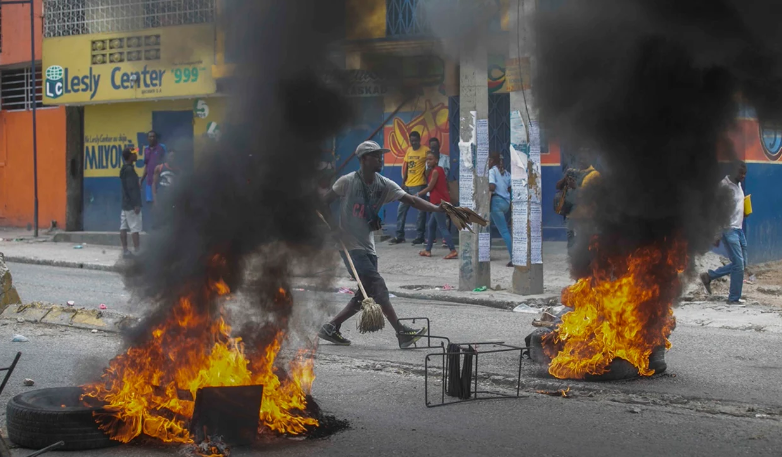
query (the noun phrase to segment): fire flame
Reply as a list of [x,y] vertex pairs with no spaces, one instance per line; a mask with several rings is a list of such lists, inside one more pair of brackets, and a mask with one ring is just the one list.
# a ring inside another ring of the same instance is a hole
[[[84,396],[93,397],[105,403],[108,413],[95,414],[100,427],[113,439],[126,443],[142,434],[170,443],[192,443],[188,425],[194,411],[194,398],[201,387],[264,385],[263,398],[259,415],[259,433],[265,428],[281,434],[297,435],[318,424],[316,419],[302,414],[306,407],[306,397],[314,381],[313,352],[303,350],[290,362],[286,376],[275,362],[286,335],[280,330],[269,345],[256,351],[246,351],[241,338],[231,338],[231,328],[221,315],[215,318],[195,312],[191,297],[181,297],[166,321],[152,329],[150,339],[142,345],[130,348],[113,359],[99,382],[84,386]],[[228,294],[230,289],[223,281],[216,281],[204,292],[213,299]],[[291,300],[285,290],[280,288],[277,300]]]
[[655,371],[649,368],[649,357],[654,349],[663,345],[668,349],[671,345],[668,338],[675,325],[672,307],[681,290],[680,274],[685,271],[688,261],[685,243],[680,241],[666,242],[637,249],[631,255],[622,257],[607,257],[600,252],[597,240],[593,240],[590,249],[594,256],[591,266],[591,277],[582,278],[562,291],[562,303],[574,310],[562,316],[562,322],[556,330],[544,336],[544,350],[551,359],[548,372],[559,379],[582,379],[587,375],[602,375],[609,371],[609,366],[615,358],[624,359],[636,367],[642,376],[651,376]]

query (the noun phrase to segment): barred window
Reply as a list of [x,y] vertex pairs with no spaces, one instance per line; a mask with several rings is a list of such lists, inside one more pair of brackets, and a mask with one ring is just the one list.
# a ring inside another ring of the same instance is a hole
[[150,28],[215,22],[215,0],[44,0],[44,37],[52,37],[99,33],[124,32]]
[[[33,92],[32,83],[32,75],[29,67],[21,69],[3,70],[0,74],[0,109],[12,111],[27,110],[32,109]],[[42,107],[42,80],[41,67],[36,67],[36,81],[34,93],[34,97],[36,102],[36,107]]]

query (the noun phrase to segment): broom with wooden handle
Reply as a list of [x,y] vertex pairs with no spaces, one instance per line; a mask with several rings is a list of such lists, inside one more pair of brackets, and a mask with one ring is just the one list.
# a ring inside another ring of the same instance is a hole
[[[364,297],[361,306],[361,314],[357,322],[357,328],[360,333],[376,332],[383,329],[385,325],[385,319],[381,307],[367,293],[360,279],[349,252],[343,242],[339,240],[340,245],[342,249],[353,274],[358,284],[360,290]],[[318,211],[316,211],[318,215],[327,227],[331,230],[330,226],[322,214]]]

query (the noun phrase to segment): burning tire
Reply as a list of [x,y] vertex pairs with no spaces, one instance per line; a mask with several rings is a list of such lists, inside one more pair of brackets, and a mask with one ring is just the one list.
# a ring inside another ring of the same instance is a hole
[[102,448],[118,444],[101,431],[93,416],[93,412],[103,412],[102,405],[89,403],[80,399],[83,390],[78,387],[65,387],[44,389],[23,393],[12,398],[7,405],[6,418],[8,435],[11,441],[23,447],[34,449],[40,449],[61,440],[65,442],[64,450],[85,450]]

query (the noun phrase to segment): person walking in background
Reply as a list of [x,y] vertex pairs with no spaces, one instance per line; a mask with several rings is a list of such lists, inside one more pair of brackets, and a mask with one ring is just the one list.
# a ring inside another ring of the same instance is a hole
[[490,210],[491,221],[494,224],[505,243],[511,258],[507,265],[508,267],[512,267],[512,241],[508,227],[506,215],[510,207],[510,197],[511,177],[509,172],[504,169],[501,159],[500,154],[496,152],[492,152],[489,157],[489,188],[491,193]]
[[[390,301],[389,293],[385,282],[378,272],[378,264],[373,232],[382,229],[378,213],[382,206],[393,201],[400,201],[423,212],[444,213],[444,209],[403,191],[396,183],[379,174],[383,163],[383,154],[391,151],[380,147],[375,141],[365,141],[358,146],[356,153],[360,163],[359,171],[347,174],[336,181],[323,202],[328,205],[340,198],[339,224],[340,234],[366,292],[381,308],[389,322],[395,330],[400,348],[406,348],[413,344],[426,332],[426,328],[414,329],[401,324]],[[350,345],[351,341],[342,336],[340,330],[341,324],[361,310],[361,304],[365,297],[360,291],[355,294],[346,307],[329,322],[321,326],[318,334],[320,338],[338,345]]]
[[127,235],[130,231],[134,248],[134,252],[138,253],[140,246],[140,234],[143,224],[141,210],[142,200],[141,196],[140,181],[134,165],[137,159],[136,148],[125,148],[122,153],[124,164],[120,172],[120,176],[122,192],[122,209],[120,217],[120,235],[124,258],[132,258],[133,256],[128,249]]
[[558,213],[566,219],[567,247],[569,249],[575,245],[576,238],[575,221],[578,217],[585,217],[584,210],[576,212],[577,199],[580,189],[585,188],[600,177],[600,173],[592,166],[589,155],[588,150],[583,149],[578,152],[576,159],[575,168],[570,168],[566,169],[563,177],[556,184],[556,189],[564,194],[564,200],[559,206],[560,209]]
[[439,158],[438,161],[438,166],[442,167],[445,173],[446,183],[448,177],[450,174],[450,159],[449,155],[441,153],[440,148],[441,147],[439,139],[435,137],[429,138],[429,147],[430,151],[435,152]]
[[[439,164],[439,154],[435,151],[429,151],[427,155],[427,168],[431,170],[428,177],[428,183],[427,187],[420,191],[417,196],[420,197],[430,194],[430,203],[434,205],[440,205],[441,201],[450,202],[450,198],[445,171]],[[450,252],[444,259],[456,259],[458,254],[455,248],[451,234],[447,227],[446,220],[446,215],[442,213],[433,213],[429,220],[427,229],[426,248],[418,254],[425,257],[431,257],[431,252],[436,234],[436,230],[439,229],[440,233]]]
[[[402,180],[405,190],[412,195],[417,195],[426,185],[425,170],[426,152],[421,146],[421,138],[419,132],[413,131],[409,135],[410,146],[406,152],[402,168]],[[405,224],[410,205],[404,202],[400,202],[397,213],[396,236],[389,241],[389,244],[399,244],[405,242]],[[415,245],[424,243],[424,235],[426,220],[426,214],[420,211],[417,216],[416,227],[417,236],[411,244]]]
[[159,143],[159,135],[154,131],[150,131],[147,136],[148,144],[143,151],[144,159],[144,170],[140,182],[144,190],[145,201],[153,204],[154,200],[153,186],[154,188],[154,173],[158,165],[164,163],[166,152],[165,145]]
[[165,198],[173,188],[176,181],[176,177],[179,172],[175,159],[176,155],[175,150],[170,150],[165,157],[165,162],[159,165],[155,168],[152,191],[153,193],[153,201],[156,205],[160,198]]
[[[747,174],[747,168],[745,162],[738,162],[733,165],[734,170],[722,180],[720,186],[728,191],[731,199],[731,211],[729,223],[729,227],[724,231],[721,240],[724,244],[731,262],[717,269],[701,273],[700,278],[708,293],[712,293],[711,282],[716,279],[730,274],[729,293],[727,303],[732,304],[737,304],[745,302],[741,297],[747,257],[747,241],[743,230],[744,214],[744,192],[741,186]],[[716,244],[719,245],[719,239]]]

